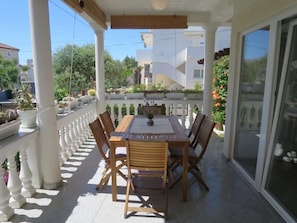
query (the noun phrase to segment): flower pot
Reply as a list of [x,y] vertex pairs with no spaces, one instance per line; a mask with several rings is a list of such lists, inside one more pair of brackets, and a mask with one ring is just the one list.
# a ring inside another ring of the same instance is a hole
[[193,100],[202,99],[203,97],[202,93],[188,93],[184,96],[189,100]]
[[149,126],[153,126],[154,125],[154,121],[152,119],[148,119],[147,122],[148,127]]
[[1,140],[8,137],[18,133],[18,132],[20,125],[20,120],[16,119],[18,120],[14,120],[1,125],[0,126],[0,140]]
[[57,114],[63,114],[65,109],[63,108],[59,108],[58,106],[57,110]]
[[153,99],[163,99],[164,97],[164,93],[162,92],[148,92],[146,95],[146,99],[150,100]]
[[184,94],[183,93],[175,92],[168,92],[166,95],[167,99],[172,100],[180,100],[184,98]]
[[26,111],[21,110],[17,110],[17,112],[18,112],[21,123],[21,127],[26,128],[32,128],[36,127],[37,111],[38,110],[24,110]]
[[127,100],[128,99],[143,99],[144,97],[144,93],[142,92],[139,92],[135,93],[126,93]]

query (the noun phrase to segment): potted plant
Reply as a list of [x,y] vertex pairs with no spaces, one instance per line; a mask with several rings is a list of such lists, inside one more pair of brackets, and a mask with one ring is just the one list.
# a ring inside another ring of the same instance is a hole
[[56,107],[56,110],[58,114],[63,114],[65,110],[66,107],[67,109],[68,105],[68,104],[62,101],[60,101]]
[[62,103],[67,103],[67,106],[68,104],[70,110],[76,108],[78,105],[78,99],[74,97],[68,96],[66,97],[64,97],[62,101]]
[[37,111],[32,100],[33,100],[33,98],[30,91],[30,86],[28,85],[22,84],[20,89],[17,93],[16,101],[17,107],[17,111],[19,115],[21,122],[21,127],[26,128],[31,128],[36,126],[37,112]]
[[147,125],[149,126],[153,126],[154,125],[154,121],[153,120],[154,116],[152,112],[148,112],[147,115],[148,120],[147,121]]
[[93,89],[89,89],[88,92],[88,94],[91,98],[91,100],[94,100],[96,95],[96,90],[92,88]]

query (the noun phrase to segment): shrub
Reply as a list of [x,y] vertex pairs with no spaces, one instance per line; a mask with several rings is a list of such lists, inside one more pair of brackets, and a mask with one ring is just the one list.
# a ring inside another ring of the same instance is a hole
[[225,124],[226,107],[227,101],[227,90],[229,70],[229,56],[225,56],[216,61],[214,67],[213,89],[212,93],[213,99],[212,113],[213,119],[216,123],[220,125]]

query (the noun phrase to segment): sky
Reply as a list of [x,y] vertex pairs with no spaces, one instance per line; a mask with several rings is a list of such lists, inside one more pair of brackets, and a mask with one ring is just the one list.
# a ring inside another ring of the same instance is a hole
[[[95,39],[95,35],[93,30],[86,20],[85,20],[77,14],[61,0],[48,0],[49,12],[52,54],[63,48],[66,44],[75,44],[81,46],[88,44],[94,44]],[[0,26],[0,43],[8,45],[19,49],[19,63],[25,66],[27,59],[32,59],[31,39],[28,4],[28,0],[7,0],[1,1]],[[121,61],[127,56],[136,58],[136,49],[144,49],[144,45],[141,39],[140,33],[148,30],[111,30],[109,29],[104,32],[104,49],[109,52],[113,58]]]

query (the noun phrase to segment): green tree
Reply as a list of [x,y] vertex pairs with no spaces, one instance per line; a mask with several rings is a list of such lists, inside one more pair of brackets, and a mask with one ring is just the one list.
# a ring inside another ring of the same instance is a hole
[[[95,84],[94,82],[95,78],[95,50],[94,45],[88,45],[79,47],[75,45],[66,45],[65,47],[60,49],[55,53],[54,52],[53,61],[54,76],[55,82],[55,95],[61,97],[61,92],[56,92],[59,89],[64,89],[63,92],[66,90],[73,95],[80,93],[81,89],[93,88]],[[106,89],[112,88],[116,88],[127,85],[127,79],[133,72],[137,64],[136,60],[132,57],[130,58],[127,56],[122,62],[118,60],[113,59],[109,52],[104,52],[105,85]]]
[[131,76],[134,72],[135,69],[137,69],[137,62],[132,56],[131,58],[127,56],[125,58],[122,63],[118,60],[113,60],[111,55],[107,52],[106,51],[104,56],[105,72],[105,84],[106,88],[117,88],[123,86],[127,86],[127,78]]
[[18,73],[19,73],[17,65],[17,60],[7,60],[3,58],[0,54],[0,90],[9,89],[13,90],[15,84],[18,82]]
[[255,83],[261,81],[262,81],[265,79],[266,69],[267,60],[267,56],[263,56],[263,57],[256,59],[243,60],[243,66],[242,70],[243,76],[243,82],[251,83]]
[[81,92],[81,90],[92,87],[95,76],[95,52],[94,45],[86,45],[81,47],[74,45],[66,45],[65,47],[57,51],[53,56],[54,81],[55,81],[55,94],[61,96],[60,92],[56,92],[59,89],[66,89],[71,95],[75,95]]

